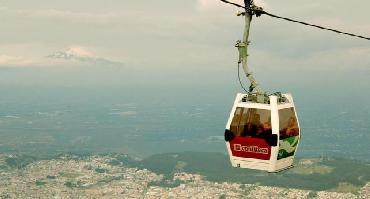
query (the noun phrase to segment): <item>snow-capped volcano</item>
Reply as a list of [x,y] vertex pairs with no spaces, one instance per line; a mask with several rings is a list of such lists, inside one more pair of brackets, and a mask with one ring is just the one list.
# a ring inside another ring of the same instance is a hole
[[69,48],[64,51],[59,51],[47,56],[48,58],[65,59],[72,59],[89,58],[96,58],[96,56],[92,55],[94,54],[80,47],[72,47],[70,48]]
[[71,47],[63,51],[58,51],[54,53],[47,56],[47,58],[64,60],[68,60],[80,62],[86,62],[90,64],[114,65],[123,65],[123,63],[109,60],[110,59],[102,58],[97,56],[93,53],[81,47]]

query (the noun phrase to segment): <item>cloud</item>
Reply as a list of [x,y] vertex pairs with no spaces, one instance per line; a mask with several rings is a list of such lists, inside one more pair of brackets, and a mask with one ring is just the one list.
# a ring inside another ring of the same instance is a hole
[[93,20],[106,21],[111,19],[117,17],[117,13],[98,13],[80,12],[76,12],[65,10],[46,9],[48,10],[24,11],[18,11],[22,14],[23,13],[35,16],[47,17],[51,17],[67,19],[72,19],[77,20],[75,19],[86,20]]
[[0,67],[18,67],[28,65],[38,65],[41,63],[40,60],[35,59],[33,58],[29,58],[20,56],[16,56],[4,54],[0,54]]
[[[363,70],[370,71],[370,57],[368,56],[370,53],[370,47],[351,47],[353,48],[341,49],[333,49],[323,50],[311,53],[310,55],[297,57],[283,57],[275,52],[260,51],[256,51],[253,55],[254,57],[250,63],[255,67],[261,67],[272,70],[297,71],[313,71],[322,71],[355,70]],[[267,57],[270,59],[265,59]]]
[[0,55],[0,68],[26,67],[48,67],[53,66],[66,65],[65,62],[55,61],[50,60],[42,57],[29,57],[17,56],[2,54],[4,55]]
[[22,60],[22,57],[19,57],[7,55],[2,54],[4,55],[0,55],[0,65],[2,65],[14,63],[18,62]]
[[0,11],[11,14],[29,18],[44,18],[53,19],[68,20],[71,22],[77,22],[100,23],[104,23],[109,22],[116,18],[119,18],[121,15],[117,13],[111,12],[99,12],[101,13],[93,12],[80,12],[67,10],[49,9],[14,9],[6,7],[0,7]]
[[[132,66],[156,70],[170,69],[177,70],[181,68],[189,70],[199,70],[199,66],[205,70],[218,68],[224,69],[236,59],[237,51],[233,47],[235,40],[241,39],[243,24],[242,17],[237,17],[232,13],[242,9],[222,3],[218,0],[206,0],[184,1],[163,0],[163,2],[117,1],[108,4],[97,0],[91,0],[88,4],[78,1],[63,1],[53,2],[45,0],[27,1],[16,0],[9,1],[0,8],[0,18],[3,23],[0,38],[5,38],[0,43],[1,65],[6,64],[30,65],[41,64],[45,65],[58,63],[67,64],[77,64],[109,63],[116,59],[122,61],[121,54],[125,54],[125,64]],[[323,64],[331,59],[330,64],[334,65],[336,58],[330,55],[335,50],[342,55],[347,53],[347,49],[360,49],[368,45],[363,42],[347,37],[263,16],[259,18],[254,18],[251,31],[251,60],[258,60],[266,65],[290,65],[300,65],[311,60],[316,60],[315,67],[319,68]],[[323,2],[305,0],[298,2],[293,0],[277,1],[255,0],[256,5],[262,6],[267,11],[276,14],[360,34],[365,34],[370,31],[366,9],[370,3],[365,1],[355,0],[350,4],[357,9],[348,9],[348,3],[339,1],[330,0]],[[353,61],[360,62],[361,58],[356,54],[348,54],[340,57],[344,62],[349,63]],[[70,44],[95,46],[79,48],[75,46],[65,49]],[[93,52],[96,48],[104,49],[104,54]],[[229,0],[242,4],[243,0]],[[30,43],[33,47],[23,47]],[[312,68],[308,64],[304,64],[308,68]],[[330,56],[325,59],[324,55]]]

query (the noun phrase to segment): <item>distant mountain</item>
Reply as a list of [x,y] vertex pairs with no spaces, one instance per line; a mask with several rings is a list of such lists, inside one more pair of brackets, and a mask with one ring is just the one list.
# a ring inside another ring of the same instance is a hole
[[97,56],[92,53],[81,47],[71,47],[67,49],[62,51],[58,51],[51,54],[45,57],[52,59],[66,60],[73,61],[81,62],[99,65],[112,65],[116,66],[125,65],[121,62],[113,61],[109,59],[105,58],[102,58]]

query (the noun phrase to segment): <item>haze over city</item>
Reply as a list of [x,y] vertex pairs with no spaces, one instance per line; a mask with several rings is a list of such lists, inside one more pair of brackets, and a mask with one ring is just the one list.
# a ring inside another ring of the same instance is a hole
[[[113,187],[108,198],[140,194],[157,197],[161,194],[183,196],[179,182],[190,186],[190,192],[195,193],[196,187],[217,191],[217,197],[233,197],[254,196],[265,188],[256,185],[266,186],[278,195],[288,190],[303,197],[334,197],[327,190],[350,197],[368,196],[370,174],[366,171],[370,157],[369,87],[370,83],[370,47],[368,41],[283,21],[265,16],[253,17],[250,34],[249,59],[251,70],[262,87],[269,93],[279,91],[293,95],[300,124],[302,138],[297,152],[296,169],[283,174],[284,178],[300,180],[302,187],[284,186],[280,183],[268,184],[270,175],[242,170],[240,176],[257,180],[253,182],[241,180],[228,162],[224,136],[225,127],[236,94],[243,91],[239,84],[237,73],[238,50],[233,46],[243,36],[244,18],[235,14],[242,9],[214,0],[194,0],[182,1],[164,0],[144,2],[140,1],[114,0],[101,1],[95,0],[61,1],[39,0],[28,1],[12,0],[0,0],[0,92],[0,197],[20,198],[30,190],[25,186],[22,193],[12,192],[8,179],[22,172],[27,173],[25,178],[16,178],[16,184],[33,183],[36,188],[33,197],[80,195],[88,198],[88,191],[79,188],[86,186],[93,190],[110,175],[109,187]],[[370,2],[356,0],[349,2],[329,0],[324,2],[288,0],[284,1],[254,0],[255,4],[274,14],[370,37],[369,11]],[[358,165],[358,173],[350,173],[360,179],[340,178],[336,181],[324,181],[347,171],[339,165]],[[209,157],[209,163],[220,161],[220,167],[210,171],[197,170],[203,157]],[[305,175],[321,178],[328,186],[321,190],[303,180]],[[134,178],[135,184],[124,193],[122,184],[128,183]],[[249,84],[241,72],[242,83],[248,88]],[[67,170],[71,167],[82,169],[78,172]],[[39,170],[50,168],[45,176]],[[46,184],[33,182],[34,178]],[[243,4],[242,0],[235,0],[236,3]],[[198,158],[190,159],[189,154]],[[216,172],[226,174],[221,177]]]

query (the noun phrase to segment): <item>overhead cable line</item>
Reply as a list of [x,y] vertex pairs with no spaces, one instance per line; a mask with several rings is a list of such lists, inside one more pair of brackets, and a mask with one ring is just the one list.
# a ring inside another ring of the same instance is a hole
[[226,0],[219,0],[221,1],[228,4],[234,5],[234,6],[242,8],[247,9],[246,7],[236,3],[230,2]]
[[302,25],[309,26],[317,28],[328,31],[334,32],[338,34],[342,34],[346,35],[363,39],[370,40],[370,37],[366,37],[364,36],[358,35],[351,33],[345,32],[330,28],[328,28],[318,25],[312,24],[305,22],[300,21],[284,17],[279,16],[274,14],[269,13],[263,10],[259,7],[253,6],[250,8],[246,8],[246,7],[239,4],[235,3],[225,0],[219,0],[225,3],[233,5],[240,8],[245,8],[243,9],[249,10],[251,9],[257,17],[261,16],[262,14],[275,18],[285,20],[290,22],[302,24]]

